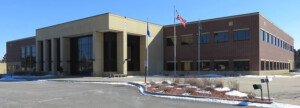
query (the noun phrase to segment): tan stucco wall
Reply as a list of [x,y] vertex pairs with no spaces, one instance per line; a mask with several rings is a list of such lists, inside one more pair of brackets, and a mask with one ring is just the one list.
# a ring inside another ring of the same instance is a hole
[[7,64],[5,63],[0,63],[0,74],[6,74],[7,72]]

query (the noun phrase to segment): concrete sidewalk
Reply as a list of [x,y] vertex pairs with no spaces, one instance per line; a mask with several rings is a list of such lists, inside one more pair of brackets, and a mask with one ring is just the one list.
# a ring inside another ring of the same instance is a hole
[[[270,96],[274,98],[275,98],[275,102],[291,104],[298,105],[300,105],[300,84],[297,82],[300,82],[300,77],[291,77],[283,78],[285,77],[280,77],[278,78],[273,78],[273,81],[269,83],[270,89]],[[223,77],[219,78],[211,78],[214,79],[218,79],[223,81],[224,82],[224,86],[227,86],[229,81],[234,80],[238,81],[240,84],[240,91],[245,92],[250,92],[252,91],[256,93],[259,98],[260,94],[260,90],[254,90],[252,86],[254,84],[261,84],[260,79],[262,78],[255,77],[251,78],[239,77]],[[132,81],[144,82],[144,77],[132,77],[116,78],[96,77],[78,77],[76,78],[67,78],[47,79],[50,80],[58,80],[79,81],[93,81],[112,82],[134,82]],[[172,80],[175,78],[169,77],[151,77],[147,78],[147,81],[159,81],[168,80]],[[263,88],[264,97],[267,97],[267,89],[266,84],[262,84]],[[178,78],[182,81],[186,78]]]

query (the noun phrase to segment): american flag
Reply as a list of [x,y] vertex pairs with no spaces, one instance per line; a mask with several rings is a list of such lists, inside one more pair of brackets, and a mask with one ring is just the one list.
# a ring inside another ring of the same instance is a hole
[[176,19],[180,21],[184,27],[185,29],[186,24],[186,20],[181,17],[177,11],[176,9],[177,17]]

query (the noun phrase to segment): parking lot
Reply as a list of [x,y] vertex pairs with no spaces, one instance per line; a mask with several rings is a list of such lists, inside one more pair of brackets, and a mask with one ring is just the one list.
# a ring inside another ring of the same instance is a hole
[[213,108],[220,107],[225,108],[240,107],[238,106],[216,103],[202,102],[192,101],[172,99],[160,98],[151,96],[147,96],[141,95],[138,91],[136,87],[120,85],[93,84],[85,83],[56,82],[29,81],[27,82],[0,82],[0,107],[5,107],[32,108],[54,108],[52,107],[59,108],[121,108],[153,108],[157,107],[170,108],[193,108],[197,107],[208,108]]

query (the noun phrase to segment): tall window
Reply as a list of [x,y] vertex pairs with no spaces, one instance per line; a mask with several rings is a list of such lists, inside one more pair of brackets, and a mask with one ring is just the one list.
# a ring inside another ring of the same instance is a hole
[[26,57],[25,51],[25,47],[21,47],[21,70],[23,70],[23,72],[26,68],[26,62],[25,55]]
[[218,61],[214,62],[214,64],[215,70],[220,71],[224,71],[228,70],[228,61]]
[[31,60],[32,58],[31,63],[31,68],[36,67],[36,46],[32,46],[31,49],[31,58],[32,56]]
[[264,65],[265,67],[264,61],[261,61],[261,70],[265,70],[265,68]]
[[273,44],[273,35],[270,35],[270,43]]
[[261,41],[265,41],[265,37],[264,32],[263,30],[260,30],[260,33]]
[[28,46],[26,48],[26,58],[25,56],[26,60],[26,61],[25,65],[26,63],[25,67],[26,66],[25,70],[29,70],[31,66],[31,48],[32,47]]
[[182,62],[181,65],[181,70],[184,71],[191,71],[192,69],[192,62]]
[[280,41],[278,37],[277,41],[277,45],[279,48],[280,44]]
[[193,43],[193,36],[191,35],[187,35],[185,36],[181,36],[181,45],[189,45]]
[[270,62],[270,70],[273,70],[273,62]]
[[266,70],[269,70],[269,61],[266,61]]
[[198,40],[198,42],[201,41],[199,42],[204,44],[205,43],[209,43],[210,41],[210,34],[201,34],[200,39],[201,40]]
[[[166,70],[169,71],[174,71],[174,62],[167,62],[166,65]],[[178,65],[176,61],[176,70],[178,70]]]
[[[210,69],[210,62],[208,61],[204,61],[200,62],[200,64],[200,70],[207,71],[211,70]],[[197,62],[197,70],[198,68],[198,64],[199,62]]]
[[245,40],[249,40],[249,30],[240,30],[238,31],[234,31],[234,40],[237,41]]
[[274,37],[274,44],[276,47],[277,43],[277,39],[278,38]]
[[234,70],[237,71],[249,71],[249,61],[234,61]]
[[214,40],[216,43],[221,42],[227,42],[228,40],[228,32],[221,32],[217,33],[214,33]]
[[266,40],[269,44],[270,40],[269,33],[266,32],[266,38],[267,38]]
[[167,46],[174,46],[174,37],[167,37]]

